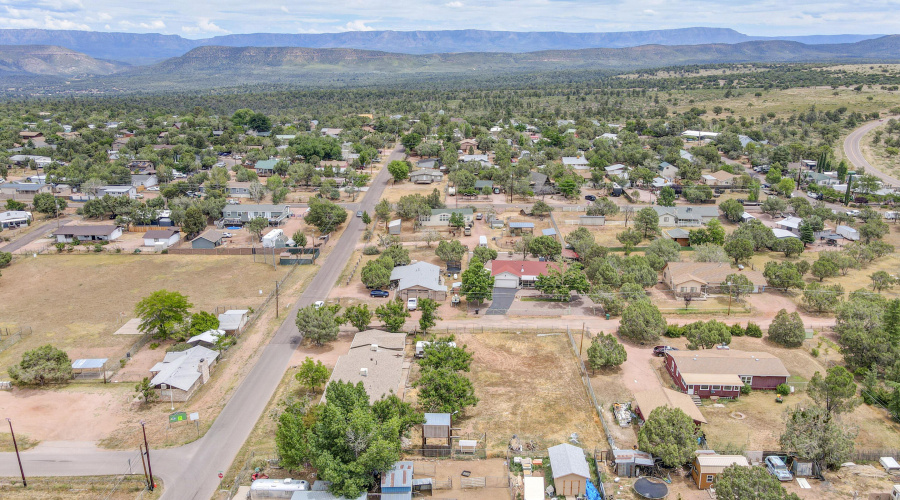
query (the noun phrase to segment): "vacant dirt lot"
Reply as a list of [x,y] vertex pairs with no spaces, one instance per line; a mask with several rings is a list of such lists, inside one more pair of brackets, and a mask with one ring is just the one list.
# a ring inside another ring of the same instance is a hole
[[457,335],[456,343],[466,344],[475,355],[470,375],[480,402],[476,407],[467,409],[462,417],[454,421],[454,426],[462,428],[461,434],[476,435],[486,433],[488,453],[503,453],[512,435],[517,434],[522,441],[534,440],[540,449],[567,441],[572,433],[577,433],[583,446],[589,448],[603,441],[599,425],[584,390],[565,335],[545,336],[486,333]]

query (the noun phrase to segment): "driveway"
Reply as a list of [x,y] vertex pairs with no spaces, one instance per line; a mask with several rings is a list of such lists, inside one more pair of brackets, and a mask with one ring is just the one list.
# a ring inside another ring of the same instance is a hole
[[490,315],[505,315],[513,303],[518,289],[504,288],[495,288],[493,289],[492,302],[485,314]]

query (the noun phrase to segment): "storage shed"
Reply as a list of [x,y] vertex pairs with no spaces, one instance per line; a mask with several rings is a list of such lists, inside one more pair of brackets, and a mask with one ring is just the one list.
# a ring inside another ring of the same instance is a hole
[[396,463],[393,469],[383,474],[381,478],[381,498],[393,500],[406,500],[411,498],[412,494],[413,470],[413,461],[402,461]]
[[388,230],[389,234],[393,235],[397,235],[401,234],[401,230],[402,220],[400,219],[389,221],[388,226]]
[[622,477],[637,477],[642,475],[639,471],[638,467],[651,467],[655,464],[652,455],[649,453],[637,450],[612,450],[615,463],[615,468],[616,474]]
[[580,448],[565,443],[548,448],[548,452],[557,495],[568,496],[583,496],[586,491],[586,484],[590,479],[590,473],[584,451]]
[[427,443],[427,439],[437,439],[446,440],[448,447],[451,443],[451,413],[424,413],[425,421],[422,427],[422,431],[423,443]]
[[517,236],[523,234],[534,234],[534,230],[535,226],[533,222],[510,222],[509,225],[510,230],[510,234]]
[[691,475],[700,490],[712,487],[718,475],[727,467],[734,465],[749,467],[750,465],[746,458],[740,455],[734,455],[702,454],[696,454]]

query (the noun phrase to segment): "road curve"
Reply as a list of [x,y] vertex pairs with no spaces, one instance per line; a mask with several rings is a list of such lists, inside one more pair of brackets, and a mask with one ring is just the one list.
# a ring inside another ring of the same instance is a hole
[[[301,339],[293,319],[299,309],[327,297],[352,254],[364,229],[362,221],[350,214],[346,229],[332,251],[320,261],[320,269],[309,285],[297,300],[247,376],[240,384],[204,437],[190,444],[175,448],[151,451],[154,475],[163,478],[165,489],[162,499],[170,500],[181,499],[204,500],[210,499],[220,487],[218,471],[227,471],[259,419],[286,371],[290,359]],[[58,448],[41,445],[21,454],[26,476],[68,476],[118,474],[127,468],[127,459],[133,452],[88,449],[76,454],[69,454]],[[374,206],[381,198],[390,176],[386,167],[375,178],[359,205],[359,210],[374,211]],[[14,453],[0,453],[0,476],[18,476],[18,467]],[[386,162],[403,158],[403,147],[399,146]]]
[[843,144],[844,152],[850,162],[856,170],[864,169],[865,173],[873,175],[881,179],[884,183],[896,186],[900,186],[900,180],[878,170],[867,161],[862,153],[860,145],[862,139],[867,133],[883,124],[883,120],[876,120],[867,123],[856,129],[848,135]]

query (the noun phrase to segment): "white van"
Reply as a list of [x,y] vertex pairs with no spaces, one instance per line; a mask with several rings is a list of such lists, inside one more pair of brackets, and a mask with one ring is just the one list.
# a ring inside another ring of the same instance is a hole
[[483,247],[487,247],[488,245],[486,236],[483,235],[479,237],[479,242],[478,246]]

